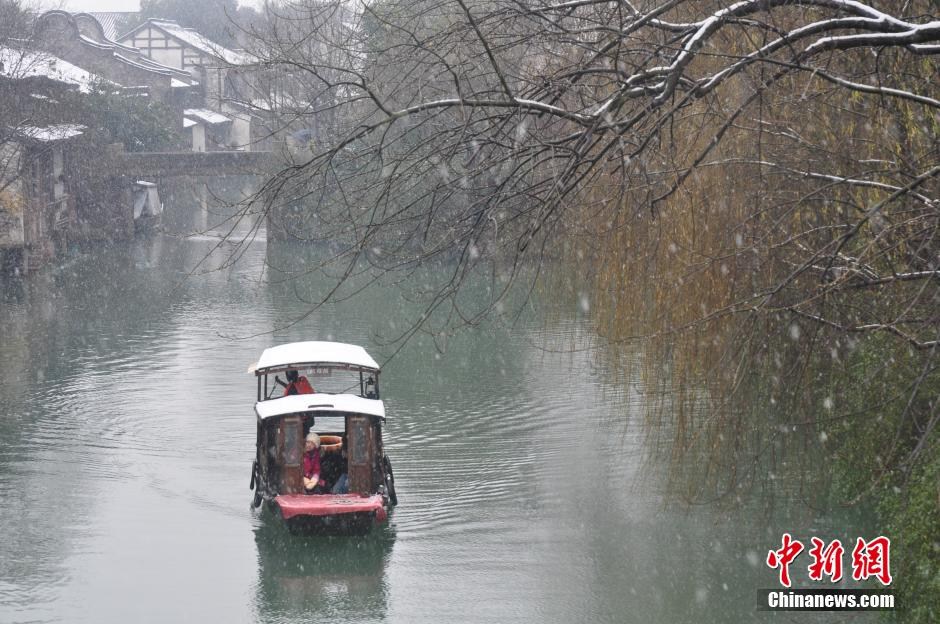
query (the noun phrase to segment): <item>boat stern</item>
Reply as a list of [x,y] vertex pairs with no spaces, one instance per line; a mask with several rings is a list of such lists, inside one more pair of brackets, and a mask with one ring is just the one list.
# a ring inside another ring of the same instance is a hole
[[293,531],[335,533],[366,533],[374,526],[387,522],[388,512],[382,495],[337,494],[290,494],[277,496],[273,501],[287,525]]

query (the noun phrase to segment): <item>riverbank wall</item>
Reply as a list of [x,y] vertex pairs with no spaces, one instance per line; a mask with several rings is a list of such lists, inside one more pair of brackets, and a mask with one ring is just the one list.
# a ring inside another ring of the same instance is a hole
[[11,172],[0,188],[0,273],[6,276],[26,275],[36,271],[65,254],[72,244],[125,240],[134,236],[133,201],[130,181],[98,166],[103,156],[100,149],[82,142],[80,131],[70,135],[66,129],[59,128],[58,133],[37,135],[4,146],[4,170]]

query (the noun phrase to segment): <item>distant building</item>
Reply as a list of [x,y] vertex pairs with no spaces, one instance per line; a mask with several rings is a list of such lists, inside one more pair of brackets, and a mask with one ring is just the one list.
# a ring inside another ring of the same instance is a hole
[[198,152],[211,151],[224,146],[231,132],[232,118],[208,109],[185,109],[184,114],[184,127],[190,129],[192,140],[192,150]]
[[[141,43],[143,50],[110,39],[103,24],[93,14],[72,14],[62,11],[48,11],[37,19],[37,43],[43,49],[86,71],[98,80],[137,92],[143,92],[175,109],[179,115],[177,129],[187,137],[194,151],[248,149],[251,143],[251,113],[236,104],[237,98],[226,99],[224,84],[240,82],[232,63],[246,63],[251,60],[247,55],[217,46],[197,33],[165,20],[151,20],[134,29],[123,41]],[[186,114],[195,110],[206,114]]]
[[85,127],[62,119],[60,102],[73,93],[87,93],[99,78],[64,60],[46,52],[0,47],[0,109],[8,113],[0,122],[0,273],[16,268],[25,272],[43,265],[67,244],[67,234],[75,216],[75,204],[71,193],[68,173],[74,145],[81,140]]
[[[138,49],[151,60],[175,68],[186,71],[203,84],[205,96],[205,106],[226,115],[229,119],[228,136],[222,143],[231,148],[247,150],[252,144],[251,129],[252,111],[244,104],[251,100],[250,95],[255,91],[254,78],[257,71],[256,60],[252,55],[227,48],[208,39],[193,29],[186,28],[173,21],[162,19],[149,19],[121,37],[120,43]],[[206,134],[207,128],[196,129],[194,125],[203,125],[205,121],[197,116],[186,115],[193,128],[194,149],[206,144],[198,135]],[[218,119],[210,125],[219,124]]]
[[64,11],[55,10],[46,12],[37,18],[33,45],[107,81],[125,88],[144,90],[153,98],[182,108],[191,104],[199,97],[200,89],[198,82],[187,72],[155,62],[138,50],[108,39],[100,23],[90,14],[71,14]]
[[171,20],[151,18],[120,37],[119,43],[139,49],[151,59],[167,66],[189,70],[200,67],[223,69],[252,65],[255,61],[254,57],[246,53],[229,49],[208,39],[193,29],[186,28]]
[[81,137],[86,127],[74,123],[42,126],[23,125],[6,129],[4,139],[0,147],[0,161],[3,171],[0,179],[0,264],[4,270],[14,266],[26,272],[44,265],[67,246],[69,232],[75,219],[75,203],[68,174],[69,161],[76,157],[71,148]]
[[[135,171],[131,179],[122,169],[101,164],[117,160],[125,145],[111,142],[110,118],[99,116],[91,95],[100,88],[110,94],[149,98],[167,105],[175,114],[175,129],[191,140],[193,151],[248,150],[252,143],[252,109],[241,102],[237,90],[251,84],[254,60],[248,55],[218,46],[196,33],[166,20],[151,20],[131,31],[124,41],[144,46],[142,50],[113,40],[96,16],[53,10],[36,17],[34,34],[0,48],[0,181],[0,272],[11,267],[29,272],[57,257],[72,244],[98,240],[116,240],[133,236],[137,224],[159,217],[161,205],[155,184],[137,178],[149,176]],[[159,167],[160,159],[148,162],[147,167]]]
[[[40,17],[39,36],[29,41],[12,41],[22,47],[0,47],[0,110],[6,113],[0,117],[0,271],[31,272],[63,253],[71,243],[98,239],[111,240],[133,236],[134,226],[130,184],[98,164],[105,148],[94,136],[96,129],[85,126],[88,112],[81,104],[96,87],[133,95],[160,93],[179,104],[179,131],[183,132],[183,110],[188,101],[173,96],[188,91],[195,83],[185,72],[153,66],[147,58],[142,64],[124,55],[123,46],[100,43],[80,30],[76,21],[55,13],[51,18]],[[172,81],[179,81],[185,87],[175,87]],[[55,33],[67,35],[56,39]],[[62,50],[59,55],[49,49]]]

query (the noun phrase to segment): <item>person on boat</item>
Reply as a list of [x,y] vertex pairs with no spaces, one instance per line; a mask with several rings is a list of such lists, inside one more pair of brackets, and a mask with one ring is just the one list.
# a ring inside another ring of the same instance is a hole
[[[341,443],[339,452],[326,455],[324,459],[330,460],[329,471],[326,481],[332,484],[329,491],[333,494],[345,494],[349,492],[348,479],[348,466],[347,443],[346,433],[341,436]],[[324,465],[324,473],[327,473],[326,467],[328,466]]]
[[300,376],[297,370],[287,370],[286,375],[287,381],[289,382],[285,389],[284,396],[302,394],[311,394],[316,392],[305,376]]
[[[331,494],[347,494],[349,491],[349,487],[348,472],[344,470],[338,478],[331,489]],[[345,448],[342,453],[345,455]]]
[[319,436],[315,432],[311,432],[306,436],[305,443],[305,452],[303,456],[303,475],[304,491],[307,493],[318,493],[322,492],[321,483],[320,442]]

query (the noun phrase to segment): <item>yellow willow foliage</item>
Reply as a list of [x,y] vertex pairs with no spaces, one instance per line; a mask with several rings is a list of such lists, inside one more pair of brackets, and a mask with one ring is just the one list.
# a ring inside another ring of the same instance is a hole
[[[912,309],[936,315],[935,287],[925,296],[921,284],[898,284],[879,290],[825,290],[821,271],[808,271],[788,283],[786,278],[818,251],[833,246],[870,207],[889,198],[890,190],[821,178],[816,174],[836,174],[899,187],[938,160],[935,112],[919,104],[852,92],[809,74],[793,74],[774,83],[740,115],[721,142],[668,199],[651,207],[649,202],[687,171],[740,103],[768,78],[770,70],[756,68],[725,90],[682,111],[664,131],[660,147],[633,168],[627,184],[612,171],[587,192],[577,219],[580,231],[590,233],[575,240],[574,253],[595,258],[593,311],[599,332],[615,345],[630,343],[640,359],[624,358],[625,366],[633,366],[651,396],[659,396],[647,414],[650,435],[673,460],[675,486],[690,498],[720,496],[755,483],[755,464],[795,446],[804,449],[815,444],[814,415],[834,358],[820,357],[855,340],[791,314],[787,307],[820,313],[848,326],[863,318],[893,318]],[[937,210],[903,198],[889,203],[844,246],[842,255],[884,273],[924,270],[918,263],[937,251]],[[885,85],[937,96],[936,69],[932,61],[890,52],[877,59],[867,50],[840,57],[840,62],[853,64],[861,82],[877,69]],[[687,459],[705,456],[707,468],[689,477]],[[700,61],[703,71],[713,71],[723,58],[705,56]],[[777,435],[799,421],[803,435]],[[745,50],[729,36],[730,55]],[[772,301],[766,297],[779,286]],[[910,348],[898,340],[897,349]]]
[[0,190],[0,210],[4,211],[13,216],[18,216],[22,214],[23,209],[25,202],[22,196],[18,191],[9,188],[4,190]]

